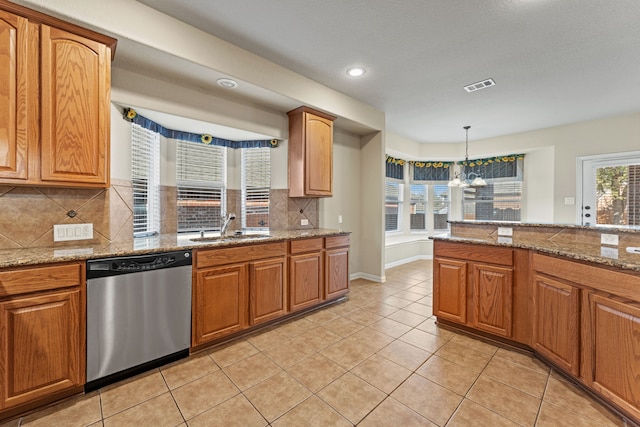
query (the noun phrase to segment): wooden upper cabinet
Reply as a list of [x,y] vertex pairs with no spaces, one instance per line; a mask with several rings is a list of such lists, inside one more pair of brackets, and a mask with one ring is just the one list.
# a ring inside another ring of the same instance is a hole
[[42,25],[41,30],[41,86],[42,90],[41,105],[41,180],[46,181],[71,182],[87,184],[109,184],[108,163],[110,100],[110,52],[105,45],[65,31]]
[[332,197],[333,155],[333,122],[336,117],[305,107],[301,107],[288,112],[289,120],[289,197]]
[[28,83],[27,74],[28,42],[28,22],[25,18],[0,10],[0,178],[26,180],[28,168],[27,161],[27,93]]
[[111,38],[9,2],[0,0],[0,184],[69,187],[109,187],[110,121],[110,67],[116,40]]

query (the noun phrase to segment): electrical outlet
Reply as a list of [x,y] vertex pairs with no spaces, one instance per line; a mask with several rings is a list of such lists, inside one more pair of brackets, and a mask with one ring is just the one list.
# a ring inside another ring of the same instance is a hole
[[305,226],[309,224],[309,220],[307,219],[301,219],[301,226]]
[[512,236],[513,234],[513,228],[509,227],[498,227],[498,235],[501,236]]
[[601,246],[601,256],[604,257],[614,259],[618,259],[618,249],[616,248]]
[[54,242],[79,240],[88,240],[93,239],[93,223],[85,223],[83,224],[54,224]]
[[338,215],[338,223],[341,224],[343,223],[343,219],[342,215]]
[[602,233],[601,236],[601,244],[606,245],[618,246],[619,240],[618,235],[614,234],[608,234]]

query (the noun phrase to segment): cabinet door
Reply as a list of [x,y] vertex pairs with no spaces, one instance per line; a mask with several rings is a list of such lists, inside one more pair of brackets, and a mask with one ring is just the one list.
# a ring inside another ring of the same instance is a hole
[[348,248],[327,250],[325,253],[325,299],[330,299],[339,297],[347,293],[349,288],[348,255]]
[[192,345],[196,346],[216,339],[231,333],[242,330],[246,327],[247,295],[247,264],[237,264],[198,271],[196,275],[196,284],[193,298]]
[[467,307],[466,303],[467,293],[467,264],[462,261],[457,261],[448,259],[436,258],[434,262],[434,313],[437,317],[463,324],[467,322]]
[[306,150],[305,169],[306,167],[305,192],[308,195],[325,196],[332,196],[332,177],[333,173],[332,168],[333,146],[333,121],[309,113],[305,113],[306,121],[306,142],[305,146]]
[[557,365],[575,376],[579,376],[579,334],[580,292],[578,288],[543,275],[535,274],[533,292],[534,302],[533,341],[534,349]]
[[640,303],[624,303],[598,294],[589,294],[590,319],[588,323],[590,344],[591,360],[592,365],[586,374],[587,380],[593,388],[615,404],[640,419]]
[[303,309],[314,305],[322,301],[322,261],[321,252],[291,256],[289,261],[290,265],[290,310],[293,311]]
[[27,100],[28,30],[28,24],[27,19],[0,10],[0,178],[19,179],[26,180],[28,175],[27,158]]
[[82,345],[80,318],[80,290],[62,292],[23,298],[0,303],[0,380],[0,408],[4,409],[80,385],[84,382],[84,374],[81,351]]
[[250,324],[253,325],[277,318],[287,313],[287,303],[285,257],[267,260],[252,262],[249,265],[249,292],[250,296],[249,315]]
[[512,325],[512,282],[513,270],[510,268],[500,267],[478,264],[474,264],[473,300],[474,304],[473,311],[473,326],[481,330],[505,337],[511,337]]
[[103,44],[42,24],[41,32],[41,180],[46,181],[66,182],[70,185],[81,185],[108,186],[110,111],[110,62],[109,49]]

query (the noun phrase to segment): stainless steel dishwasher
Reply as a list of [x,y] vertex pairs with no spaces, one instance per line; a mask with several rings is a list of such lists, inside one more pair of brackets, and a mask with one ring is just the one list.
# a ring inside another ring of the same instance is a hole
[[157,366],[188,356],[190,343],[192,260],[190,250],[159,253],[149,255],[108,258],[87,261],[87,380],[85,390],[90,391]]

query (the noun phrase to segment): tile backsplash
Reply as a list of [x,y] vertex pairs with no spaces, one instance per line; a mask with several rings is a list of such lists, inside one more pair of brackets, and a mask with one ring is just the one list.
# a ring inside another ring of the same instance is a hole
[[[78,189],[0,186],[0,249],[53,246],[53,224],[93,223],[94,238],[91,242],[85,241],[56,242],[54,246],[77,246],[81,243],[91,243],[96,244],[131,240],[133,232],[133,193],[130,181],[113,179],[111,187],[107,189]],[[309,229],[318,228],[318,198],[289,198],[287,189],[273,189],[270,194],[270,228],[275,230],[290,229]],[[161,188],[161,203],[162,207],[161,230],[163,234],[175,233],[177,229],[176,187],[166,186]],[[241,200],[239,190],[228,190],[227,199],[228,212],[235,212],[239,219],[231,223],[231,230],[240,228]],[[308,219],[308,225],[302,226],[301,219]]]

